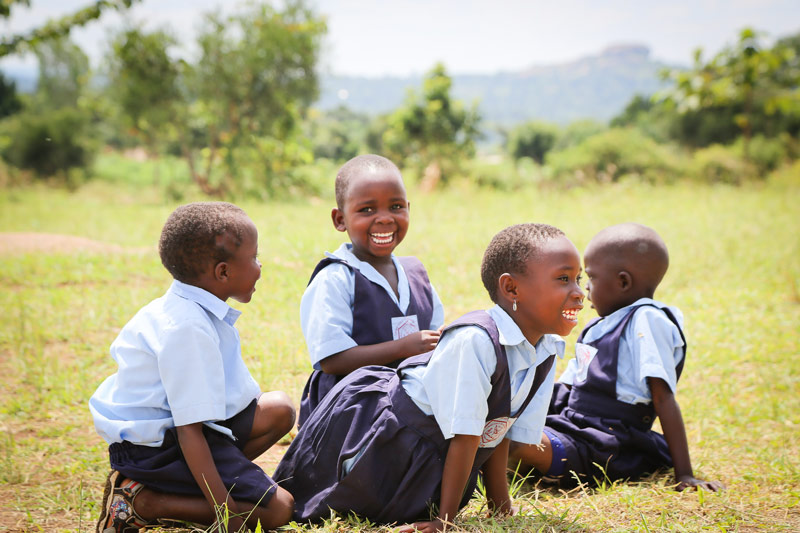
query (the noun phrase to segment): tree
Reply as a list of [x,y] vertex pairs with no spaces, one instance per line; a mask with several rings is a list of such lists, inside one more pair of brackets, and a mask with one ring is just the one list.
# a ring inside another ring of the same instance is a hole
[[706,64],[702,59],[702,51],[698,49],[695,53],[693,68],[687,71],[672,71],[667,74],[675,83],[667,97],[676,104],[679,112],[684,113],[717,107],[734,108],[738,110],[734,119],[743,137],[743,152],[745,159],[749,159],[749,143],[753,133],[754,121],[759,114],[773,115],[777,111],[792,114],[800,113],[800,77],[797,65],[797,55],[792,47],[779,45],[771,49],[762,46],[759,34],[750,28],[743,29],[736,44],[725,48]]
[[[187,122],[204,136],[203,149],[198,153],[183,128],[181,144],[193,178],[206,193],[221,195],[236,188],[263,187],[269,195],[277,188],[286,185],[287,169],[312,157],[310,151],[301,144],[299,121],[318,94],[318,79],[315,70],[320,48],[320,40],[327,27],[301,0],[287,0],[280,12],[268,5],[251,4],[243,11],[225,18],[217,15],[208,16],[198,39],[201,51],[200,61],[187,72],[186,85],[191,103]],[[223,174],[217,179],[211,177],[216,168]],[[258,169],[247,175],[245,167]]]
[[538,122],[528,122],[514,128],[510,131],[507,143],[507,149],[509,153],[516,161],[524,157],[529,157],[539,164],[543,164],[545,156],[554,146],[559,135],[559,131],[557,126],[553,124]]
[[452,81],[442,64],[437,64],[425,77],[421,94],[410,91],[404,105],[389,117],[389,129],[384,134],[384,144],[393,156],[424,170],[425,185],[433,188],[440,180],[446,181],[449,174],[457,168],[461,159],[471,157],[474,153],[475,141],[479,134],[478,126],[480,119],[476,105],[467,110],[460,101],[452,100],[450,96]]
[[77,107],[80,98],[89,80],[89,60],[85,53],[75,44],[65,37],[61,37],[42,42],[36,45],[33,51],[38,60],[39,68],[36,94],[37,106],[41,109],[57,109],[65,107]]
[[6,78],[2,72],[0,72],[0,119],[14,114],[22,110],[22,103],[17,94],[15,81]]
[[[103,12],[108,9],[121,10],[128,9],[134,2],[142,0],[100,0],[70,15],[54,20],[49,21],[42,26],[33,30],[29,33],[10,36],[0,41],[0,57],[22,51],[26,51],[30,48],[49,40],[68,36],[72,28],[84,25],[100,17]],[[0,17],[7,18],[11,15],[11,9],[15,4],[29,6],[31,0],[1,0],[0,5]]]
[[111,52],[108,59],[109,93],[117,104],[134,134],[141,138],[153,156],[157,153],[162,142],[178,120],[179,108],[184,104],[179,85],[181,64],[168,56],[168,49],[176,43],[164,30],[147,33],[138,28],[130,28],[119,33],[112,39]]

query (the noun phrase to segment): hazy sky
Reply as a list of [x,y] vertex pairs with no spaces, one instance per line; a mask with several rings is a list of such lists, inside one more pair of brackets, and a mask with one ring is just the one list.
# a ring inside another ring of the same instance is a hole
[[[609,0],[563,0],[558,2],[538,0],[504,0],[486,1],[460,0],[312,0],[311,4],[327,18],[328,32],[324,46],[322,67],[328,72],[372,76],[423,73],[437,61],[443,61],[450,73],[491,73],[501,70],[519,70],[530,66],[563,62],[599,52],[608,45],[633,43],[649,45],[654,58],[670,63],[689,65],[694,48],[703,47],[706,57],[733,41],[741,27],[750,26],[774,38],[800,31],[800,0],[667,0],[662,2]],[[234,11],[241,2],[213,0],[144,0],[133,7],[125,16],[130,20],[144,23],[147,28],[168,27],[188,46],[183,53],[190,56],[192,36],[203,14],[225,5],[224,12]],[[73,12],[93,0],[32,0],[32,9],[16,8],[11,19],[0,23],[0,32],[5,35],[27,30],[53,17]],[[108,30],[123,25],[123,17],[109,11],[102,19],[73,32],[74,39],[97,64],[106,47]],[[0,65],[9,67],[32,61],[14,57],[4,59]]]

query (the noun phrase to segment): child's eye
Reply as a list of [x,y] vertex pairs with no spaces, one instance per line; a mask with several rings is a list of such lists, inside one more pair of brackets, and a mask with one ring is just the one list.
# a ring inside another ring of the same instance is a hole
[[582,275],[578,275],[576,279],[576,282],[579,286],[582,281],[583,281],[583,277]]
[[359,212],[366,213],[373,211],[371,207],[364,207],[360,209]]
[[404,208],[405,207],[403,204],[397,203],[398,204],[394,204],[390,207],[394,210],[399,210]]
[[569,277],[566,275],[559,277],[558,280],[564,282],[564,283],[568,283],[569,281]]

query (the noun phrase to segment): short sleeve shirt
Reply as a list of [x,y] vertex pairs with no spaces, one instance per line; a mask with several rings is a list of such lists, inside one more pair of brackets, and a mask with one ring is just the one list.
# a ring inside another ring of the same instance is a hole
[[118,371],[103,382],[91,398],[89,404],[98,433],[109,443],[125,441],[148,446],[160,446],[167,428],[201,422],[230,436],[230,430],[213,423],[231,418],[259,396],[261,391],[242,360],[239,335],[234,325],[240,313],[212,294],[198,287],[174,281],[166,294],[141,309],[125,326],[111,346],[111,355],[118,365]]
[[[307,287],[302,297],[300,307],[301,325],[314,370],[322,370],[319,363],[325,358],[356,346],[355,340],[351,337],[353,329],[353,311],[355,288],[355,274],[347,267],[336,262],[327,266],[318,273]],[[407,311],[410,300],[410,286],[403,268],[398,260],[392,256],[398,275],[398,296],[392,289],[385,277],[367,262],[360,261],[352,252],[352,245],[344,242],[333,254],[327,253],[326,256],[344,260],[368,279],[384,289],[403,312]],[[431,285],[433,300],[433,311],[431,321],[431,329],[437,329],[444,323],[444,308],[435,290]]]
[[[678,329],[662,311],[649,305],[636,310],[634,315],[620,338],[616,391],[618,400],[632,404],[652,402],[652,396],[646,378],[659,378],[666,382],[672,391],[676,393],[677,383],[676,367],[684,356],[684,343]],[[643,298],[631,305],[618,310],[606,317],[586,332],[584,339],[586,343],[594,341],[613,330],[627,315],[631,307],[646,304],[651,304],[661,307],[665,305],[651,299]],[[559,382],[572,384],[578,368],[574,358],[568,362],[566,371],[559,377]],[[683,315],[676,307],[669,308],[683,329]]]
[[[482,435],[488,413],[488,398],[491,391],[491,377],[496,367],[496,355],[490,338],[481,327],[463,326],[443,335],[428,364],[402,370],[402,385],[414,402],[425,414],[434,416],[446,440],[458,434]],[[517,325],[501,307],[495,306],[487,311],[498,326],[500,343],[505,347],[509,368],[511,392],[511,417],[518,417],[506,436],[512,440],[528,444],[539,444],[552,392],[555,375],[555,364],[523,413],[518,413],[532,386],[537,366],[542,363],[551,355],[563,357],[565,343],[558,335],[544,335],[534,346],[526,339]]]

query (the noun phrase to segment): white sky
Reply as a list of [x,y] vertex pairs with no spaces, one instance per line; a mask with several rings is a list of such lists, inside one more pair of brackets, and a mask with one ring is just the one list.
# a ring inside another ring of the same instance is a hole
[[[326,71],[338,74],[373,76],[419,74],[431,68],[435,62],[442,60],[450,73],[492,73],[503,70],[519,70],[530,66],[563,62],[598,53],[608,45],[624,43],[644,44],[650,47],[653,58],[673,64],[689,65],[694,48],[702,47],[707,57],[734,41],[740,29],[749,26],[766,33],[771,39],[800,31],[800,0],[669,0],[658,2],[648,0],[629,1],[617,0],[499,0],[491,1],[465,0],[310,0],[328,22],[322,65]],[[187,46],[187,54],[191,54],[192,37],[202,15],[225,5],[224,12],[234,11],[241,2],[213,0],[145,0],[137,4],[124,16],[151,29],[167,27]],[[72,13],[94,0],[32,0],[32,8],[15,8],[11,19],[0,22],[0,34],[9,35],[40,25],[50,18]],[[97,65],[105,50],[109,28],[119,28],[125,19],[109,10],[101,19],[73,32],[73,38]],[[9,57],[0,61],[0,66],[9,67],[33,64],[30,58]]]

